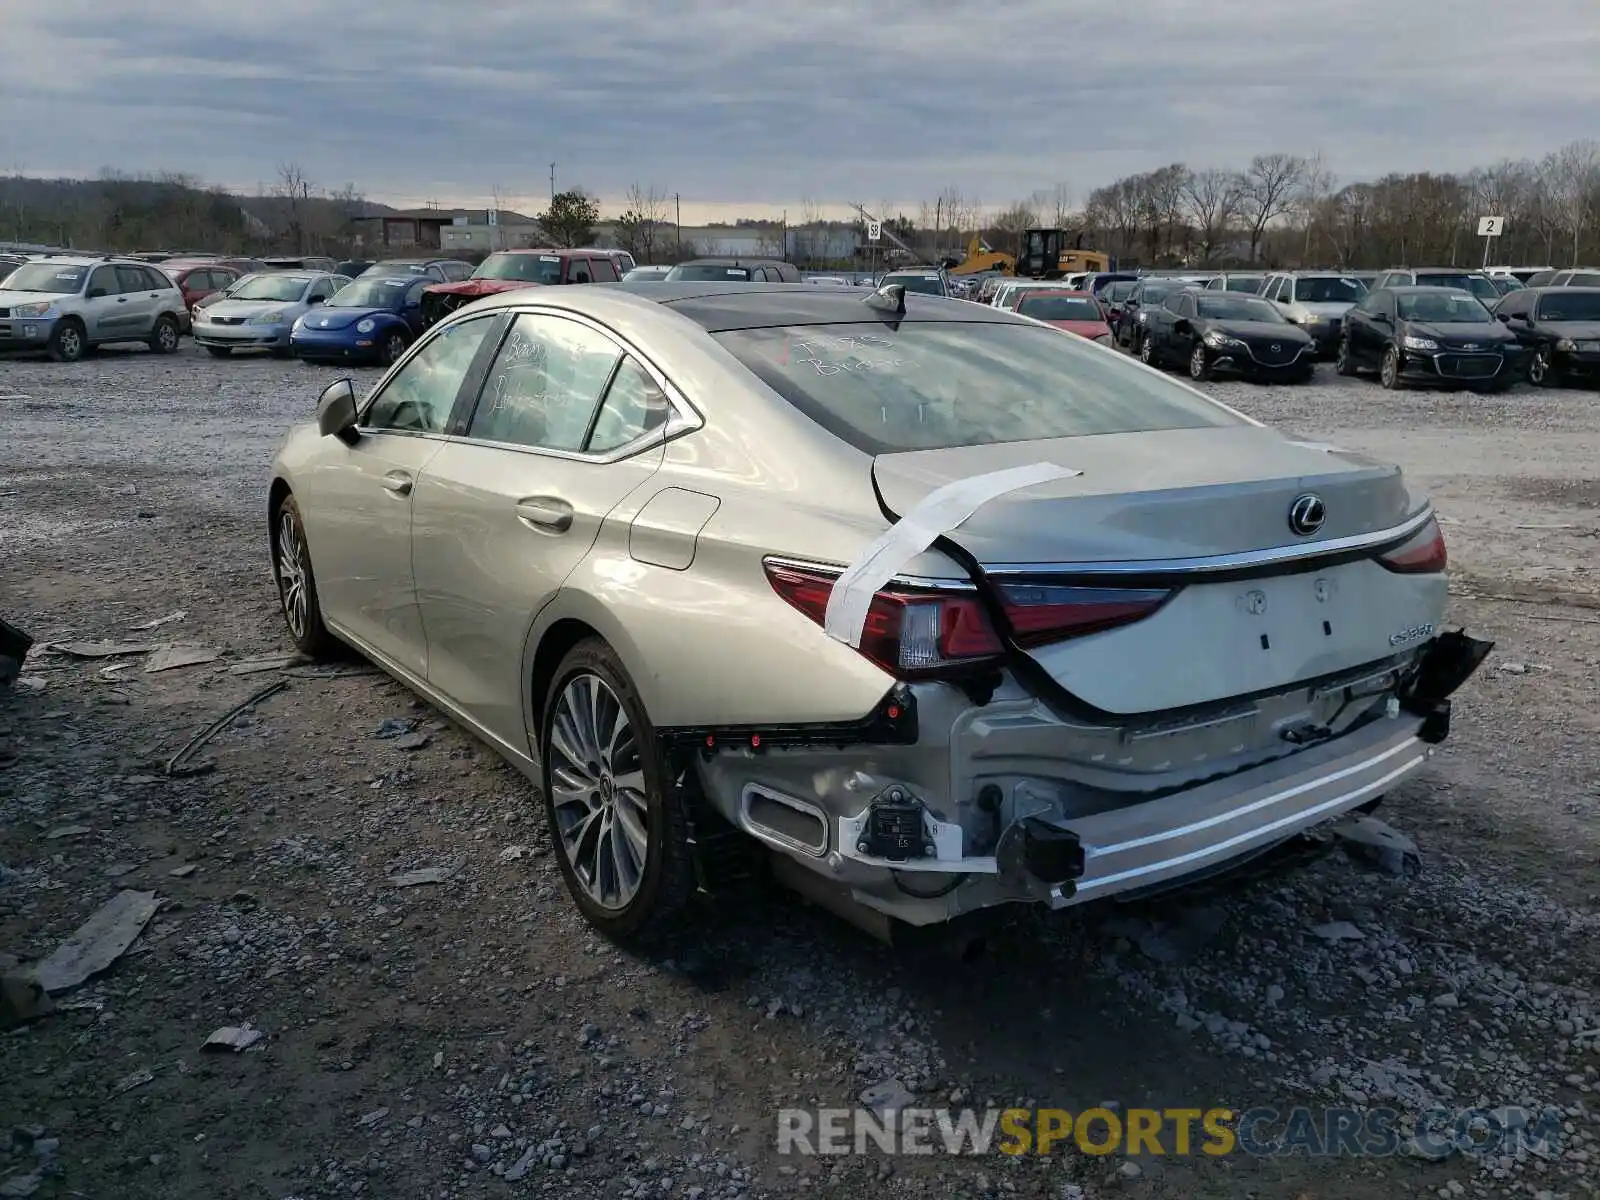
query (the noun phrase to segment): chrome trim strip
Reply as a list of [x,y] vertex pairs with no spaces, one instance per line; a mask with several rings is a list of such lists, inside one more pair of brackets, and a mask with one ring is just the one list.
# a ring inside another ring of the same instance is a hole
[[1004,563],[984,564],[984,574],[991,576],[1099,574],[1112,575],[1203,574],[1311,560],[1351,551],[1374,549],[1402,542],[1419,532],[1435,514],[1428,503],[1416,514],[1397,525],[1387,529],[1317,542],[1221,555],[1186,558],[1094,562]]
[[1177,866],[1183,866],[1213,857],[1242,844],[1289,827],[1310,828],[1315,822],[1310,819],[1340,808],[1346,808],[1372,793],[1382,790],[1394,781],[1427,761],[1427,754],[1419,755],[1377,779],[1308,809],[1298,811],[1267,825],[1257,827],[1220,842],[1210,844],[1174,858],[1141,866],[1079,884],[1074,895],[1074,899],[1099,889]]

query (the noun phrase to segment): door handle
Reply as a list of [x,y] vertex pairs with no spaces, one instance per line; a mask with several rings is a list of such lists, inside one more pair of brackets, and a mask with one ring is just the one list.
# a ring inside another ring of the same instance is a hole
[[569,530],[573,524],[574,512],[571,505],[560,499],[549,497],[539,497],[521,501],[515,506],[519,520],[540,532],[560,534]]
[[404,497],[410,494],[414,485],[414,479],[405,472],[397,470],[385,474],[381,481],[384,488],[392,494],[398,497]]
[[127,297],[118,297],[118,303],[127,303]]

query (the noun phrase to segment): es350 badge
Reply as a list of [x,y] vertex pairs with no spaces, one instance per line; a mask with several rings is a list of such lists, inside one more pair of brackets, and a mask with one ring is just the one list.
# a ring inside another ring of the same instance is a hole
[[1434,631],[1434,625],[1430,623],[1425,623],[1398,631],[1389,637],[1389,644],[1393,647],[1399,647],[1423,640],[1431,636]]

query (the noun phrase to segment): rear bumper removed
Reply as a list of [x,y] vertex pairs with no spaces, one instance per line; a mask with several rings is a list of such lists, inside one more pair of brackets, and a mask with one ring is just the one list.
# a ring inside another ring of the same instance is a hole
[[924,926],[1006,902],[1035,902],[1058,908],[1209,879],[1373,801],[1423,764],[1449,731],[1449,696],[1477,669],[1493,644],[1447,632],[1403,660],[1209,713],[1136,730],[1075,725],[1053,713],[1010,680],[982,707],[946,687],[899,687],[861,725],[823,729],[682,731],[664,733],[667,749],[685,773],[693,769],[708,801],[733,825],[775,852],[787,882],[869,928],[887,918]]

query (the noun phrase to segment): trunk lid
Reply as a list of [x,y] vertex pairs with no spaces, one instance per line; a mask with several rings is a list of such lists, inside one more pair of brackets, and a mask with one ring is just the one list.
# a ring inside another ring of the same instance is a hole
[[[955,480],[1047,460],[1083,474],[999,496],[946,535],[980,562],[992,585],[1005,589],[1049,588],[1052,582],[1090,588],[1128,586],[1137,564],[1154,560],[1191,560],[1331,542],[1400,526],[1421,509],[1395,466],[1289,439],[1263,426],[1144,432],[889,454],[876,457],[872,473],[886,507],[901,517],[932,490]],[[1202,566],[1140,578],[1138,587],[1172,591],[1166,604],[1128,624],[1034,646],[1027,652],[1061,687],[1094,707],[1115,714],[1157,713],[1281,688],[1391,657],[1421,628],[1443,619],[1444,574],[1394,574],[1370,559],[1331,565],[1297,561],[1220,582]],[[1290,528],[1290,507],[1308,493],[1322,500],[1326,519],[1315,533],[1299,535]]]

